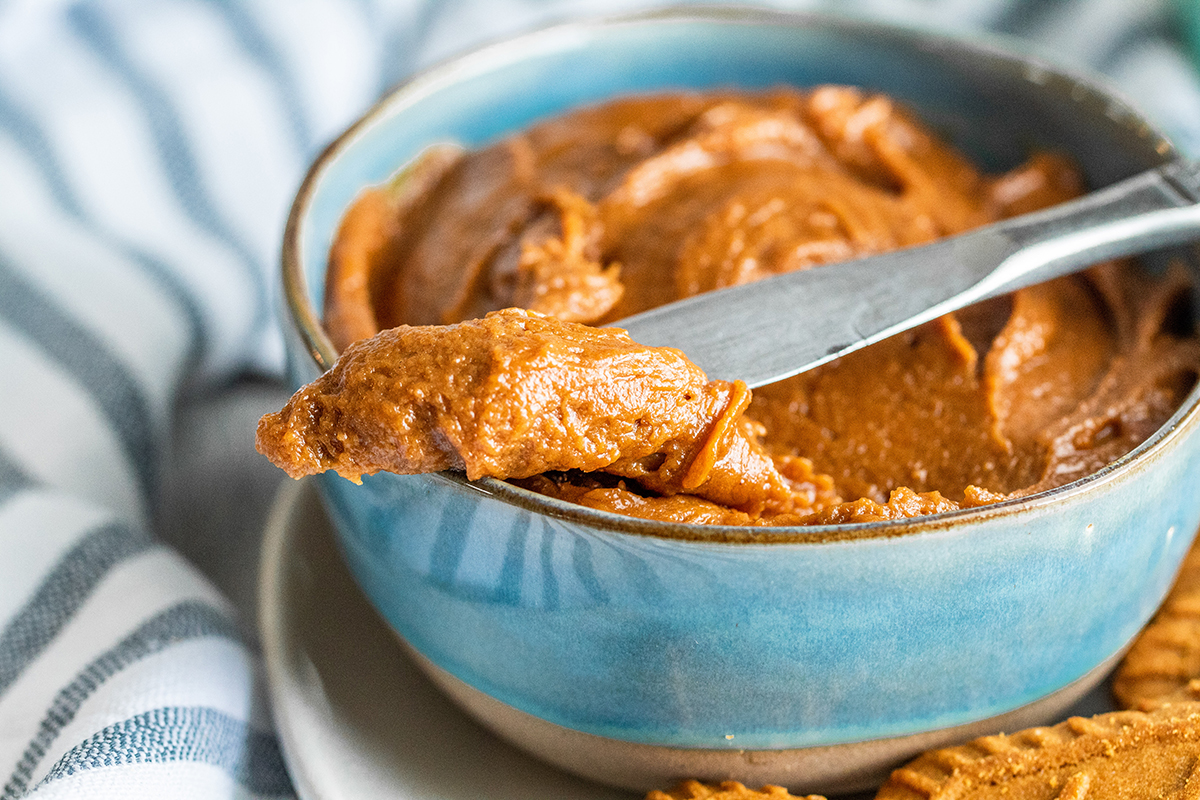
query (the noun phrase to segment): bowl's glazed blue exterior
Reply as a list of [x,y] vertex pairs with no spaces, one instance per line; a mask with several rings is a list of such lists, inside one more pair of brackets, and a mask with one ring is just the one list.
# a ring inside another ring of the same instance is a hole
[[[383,617],[421,654],[468,685],[525,712],[569,728],[625,741],[690,748],[794,748],[892,737],[989,718],[1063,688],[1121,650],[1157,608],[1200,521],[1200,415],[1196,393],[1154,439],[1097,475],[1049,494],[975,510],[902,523],[761,531],[661,524],[588,511],[494,482],[472,485],[454,476],[368,476],[361,486],[322,475],[321,488],[352,572]],[[340,216],[360,187],[381,182],[428,144],[448,139],[474,147],[567,107],[623,93],[687,87],[854,84],[898,96],[988,169],[1011,167],[1036,147],[1063,149],[1077,156],[1091,185],[1099,186],[1170,158],[1171,146],[1125,105],[1094,86],[981,42],[964,43],[850,21],[742,10],[686,10],[613,21],[569,24],[484,49],[425,73],[388,96],[318,160],[299,194],[285,241],[285,281],[292,312],[292,374],[296,384],[313,379],[334,357],[312,313],[321,295],[328,247]]]

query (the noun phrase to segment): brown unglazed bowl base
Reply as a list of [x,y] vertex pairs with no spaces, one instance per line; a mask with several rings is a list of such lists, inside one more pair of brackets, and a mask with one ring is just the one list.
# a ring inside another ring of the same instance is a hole
[[690,777],[706,782],[735,780],[752,787],[776,783],[801,794],[816,793],[831,795],[873,789],[882,783],[893,769],[925,751],[958,743],[980,736],[1056,722],[1109,674],[1123,653],[1123,649],[1074,682],[1038,700],[1005,713],[966,724],[897,737],[822,746],[773,750],[699,749],[635,743],[582,732],[552,723],[517,709],[482,692],[440,668],[401,638],[402,644],[434,684],[477,721],[507,741],[550,764],[593,781],[640,792],[667,788]]

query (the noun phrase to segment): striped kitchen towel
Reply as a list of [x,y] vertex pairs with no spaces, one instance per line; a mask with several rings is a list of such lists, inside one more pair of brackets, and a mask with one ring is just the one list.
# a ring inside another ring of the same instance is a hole
[[[629,0],[456,0],[0,0],[0,478],[0,800],[25,797],[134,798],[286,797],[294,794],[265,708],[261,670],[246,618],[201,572],[160,541],[163,463],[178,405],[220,396],[239,374],[280,375],[282,358],[274,295],[276,251],[290,197],[315,152],[388,86],[413,70],[470,45],[560,18],[645,7]],[[1012,35],[1053,61],[1104,72],[1193,154],[1200,154],[1200,87],[1167,0],[814,0],[773,5],[831,10],[962,32],[986,30]],[[206,546],[220,553],[229,530],[217,528]],[[220,441],[202,465],[221,470]]]

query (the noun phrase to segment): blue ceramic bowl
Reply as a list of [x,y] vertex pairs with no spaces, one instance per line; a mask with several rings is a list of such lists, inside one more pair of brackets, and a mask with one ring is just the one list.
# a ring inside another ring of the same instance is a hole
[[[640,790],[682,775],[780,782],[805,790],[835,791],[867,785],[916,749],[974,733],[1048,721],[1099,679],[1160,603],[1200,521],[1200,392],[1196,392],[1152,440],[1099,473],[1053,492],[989,507],[904,522],[757,531],[642,521],[576,507],[494,481],[471,483],[456,475],[367,477],[360,486],[329,476],[319,484],[350,567],[369,599],[441,685],[486,723],[534,752],[591,777]],[[291,319],[291,374],[297,385],[315,378],[336,356],[316,317],[330,243],[341,214],[361,187],[382,182],[431,143],[451,140],[475,147],[569,107],[621,94],[672,88],[802,86],[831,82],[865,86],[900,98],[988,170],[1011,168],[1037,146],[1074,153],[1091,185],[1100,186],[1172,158],[1172,145],[1106,89],[983,41],[966,42],[868,23],[744,9],[674,10],[614,20],[567,24],[481,49],[425,72],[388,95],[317,160],[296,199],[283,247],[284,278]]]

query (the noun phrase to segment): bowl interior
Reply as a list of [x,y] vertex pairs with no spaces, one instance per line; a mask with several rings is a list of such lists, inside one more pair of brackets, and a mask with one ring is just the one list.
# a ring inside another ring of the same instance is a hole
[[[639,16],[611,21],[566,24],[489,47],[424,73],[386,97],[319,160],[299,196],[288,236],[295,252],[301,286],[288,296],[305,329],[317,325],[310,305],[320,307],[328,249],[342,213],[363,186],[380,183],[432,143],[452,141],[474,148],[568,108],[621,94],[729,86],[753,89],[783,84],[804,87],[828,83],[849,84],[887,93],[916,109],[920,116],[990,172],[1014,167],[1038,147],[1059,150],[1075,155],[1090,186],[1101,186],[1162,162],[1171,155],[1171,146],[1124,103],[1085,81],[1011,54],[986,41],[964,42],[859,22],[804,15],[728,9]],[[309,380],[337,356],[319,327],[300,331],[318,366],[298,365],[298,380]]]

